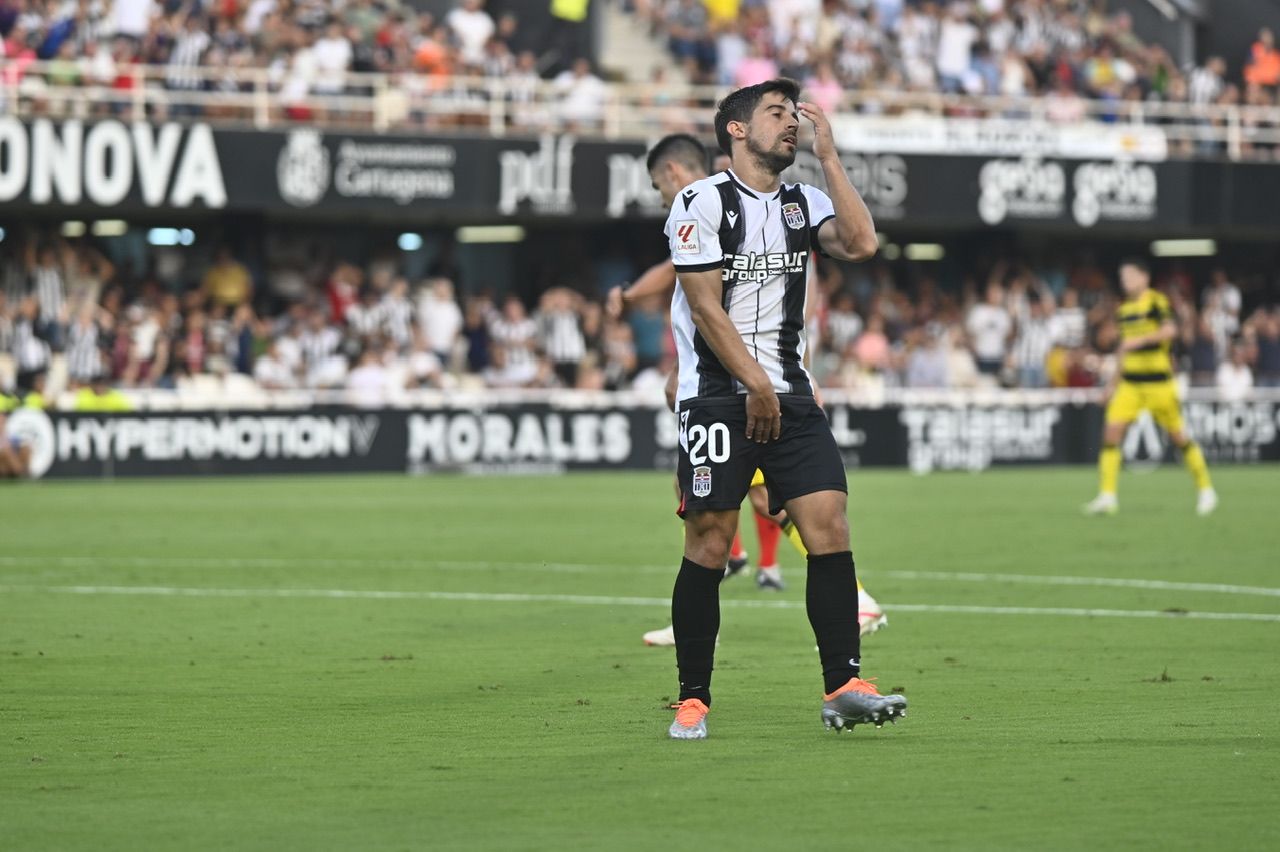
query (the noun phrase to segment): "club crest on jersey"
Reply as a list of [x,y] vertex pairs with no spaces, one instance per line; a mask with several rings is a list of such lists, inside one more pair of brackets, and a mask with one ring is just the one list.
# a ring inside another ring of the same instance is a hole
[[805,225],[805,219],[799,203],[786,203],[781,207],[786,224],[792,229],[802,229]]
[[698,224],[695,220],[686,220],[675,223],[675,232],[676,240],[674,252],[681,254],[696,254],[700,252]]
[[692,482],[692,493],[697,497],[706,497],[710,495],[712,478],[710,466],[698,466],[693,469]]

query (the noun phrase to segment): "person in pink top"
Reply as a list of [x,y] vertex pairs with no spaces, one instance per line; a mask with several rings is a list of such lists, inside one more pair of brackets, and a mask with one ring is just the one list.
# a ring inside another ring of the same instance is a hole
[[865,369],[882,370],[887,366],[889,358],[889,342],[884,330],[884,320],[879,314],[873,314],[868,321],[866,330],[859,337],[854,345],[854,352],[858,361]]
[[816,103],[827,113],[836,113],[844,89],[836,77],[830,62],[824,61],[818,64],[813,73],[804,83],[805,92],[809,95],[810,100]]
[[739,87],[746,87],[770,80],[779,76],[779,69],[773,58],[764,54],[758,44],[749,41],[746,57],[741,60],[736,70],[735,77],[735,85]]

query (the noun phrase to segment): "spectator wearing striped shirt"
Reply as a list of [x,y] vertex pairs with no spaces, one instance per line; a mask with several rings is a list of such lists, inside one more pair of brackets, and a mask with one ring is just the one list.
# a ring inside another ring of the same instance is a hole
[[[182,21],[167,63],[166,85],[170,90],[197,91],[203,87],[203,79],[197,71],[207,50],[212,43],[203,21],[198,15],[188,14]],[[176,104],[171,108],[174,115],[188,114],[201,115],[201,108],[187,104]]]
[[546,354],[557,377],[564,386],[571,388],[576,386],[581,362],[586,352],[585,341],[578,311],[575,307],[575,294],[564,288],[552,288],[544,293],[536,319],[540,349]]
[[492,344],[491,359],[496,362],[500,359],[499,370],[522,374],[526,369],[533,366],[530,375],[536,372],[536,349],[538,326],[527,314],[523,303],[518,296],[511,294],[504,301],[501,313],[490,322],[489,333]]
[[66,302],[66,293],[63,272],[55,249],[48,244],[37,248],[34,243],[28,243],[26,259],[31,290],[37,298],[39,307],[39,319],[42,323],[51,324],[60,321]]
[[73,390],[88,383],[103,371],[104,361],[101,348],[103,339],[97,316],[97,308],[91,304],[85,304],[78,311],[68,330],[66,356],[68,376]]
[[1039,298],[1031,298],[1026,311],[1017,319],[1015,337],[1011,353],[1013,366],[1019,386],[1029,388],[1041,388],[1047,385],[1046,363],[1053,343],[1051,298],[1044,294]]
[[40,321],[40,304],[36,295],[28,295],[21,303],[13,323],[11,351],[16,367],[16,385],[21,392],[33,388],[36,375],[44,372],[48,368],[50,361],[50,348],[46,339],[45,325]]
[[345,382],[347,371],[346,359],[340,352],[342,337],[338,329],[327,324],[324,313],[320,310],[313,310],[308,317],[306,327],[299,339],[299,343],[305,368],[307,386],[314,388],[330,388],[341,387]]

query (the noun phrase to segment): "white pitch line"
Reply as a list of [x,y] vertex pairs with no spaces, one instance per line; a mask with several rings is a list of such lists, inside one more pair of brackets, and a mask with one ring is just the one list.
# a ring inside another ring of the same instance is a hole
[[[110,557],[80,556],[0,556],[0,566],[21,567],[108,567],[119,566],[224,569],[296,567],[474,571],[514,571],[582,574],[597,573],[638,573],[675,574],[675,566],[450,560],[265,557],[146,557],[132,556]],[[951,582],[1118,588],[1224,594],[1265,597],[1280,597],[1280,588],[1228,584],[1121,578],[902,570],[868,571],[868,576],[878,578]]]
[[[457,601],[505,603],[564,603],[578,605],[666,607],[670,602],[668,598],[546,594],[331,589],[249,588],[219,588],[152,586],[78,586],[0,586],[0,594],[29,592],[86,595],[117,595],[216,598],[294,598]],[[1280,613],[1233,613],[1184,611],[1124,610],[1052,607],[1047,608],[910,604],[885,604],[890,611],[928,613],[1133,618],[1159,618],[1280,623]],[[799,601],[726,599],[721,601],[723,607],[765,609],[803,609],[805,604]]]
[[963,572],[942,572],[899,570],[876,572],[876,575],[895,579],[992,583],[1063,586],[1085,586],[1172,591],[1183,591],[1234,594],[1269,597],[1280,597],[1280,588],[1211,583],[1185,582],[1128,578],[1115,578]]

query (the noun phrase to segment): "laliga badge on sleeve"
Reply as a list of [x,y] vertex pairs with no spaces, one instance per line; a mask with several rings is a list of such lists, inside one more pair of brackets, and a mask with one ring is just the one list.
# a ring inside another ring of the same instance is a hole
[[707,466],[698,466],[693,469],[692,482],[692,493],[697,497],[707,497],[711,492],[711,469]]
[[675,230],[676,236],[676,244],[673,251],[678,254],[697,254],[700,250],[699,234],[697,221],[691,220],[677,222]]

